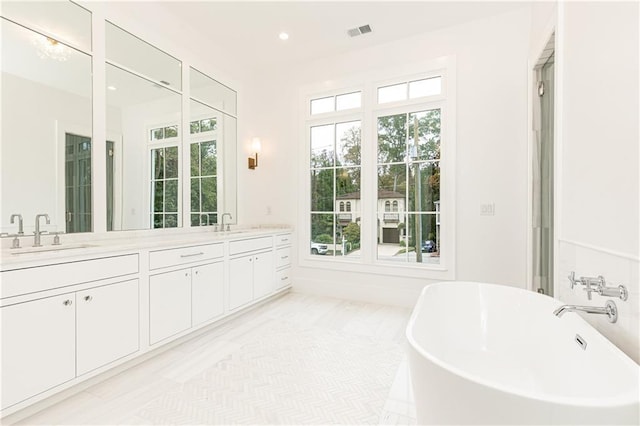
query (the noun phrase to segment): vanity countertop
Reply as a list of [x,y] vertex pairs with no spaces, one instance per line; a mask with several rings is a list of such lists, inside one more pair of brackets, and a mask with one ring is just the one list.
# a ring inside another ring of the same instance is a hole
[[41,247],[35,248],[25,245],[31,240],[23,239],[23,247],[19,249],[3,248],[0,253],[0,271],[6,271],[46,265],[50,264],[80,261],[91,257],[127,254],[144,250],[160,250],[168,248],[222,242],[282,233],[291,232],[291,228],[285,227],[259,227],[255,228],[236,229],[231,231],[217,232],[210,230],[204,230],[166,233],[149,235],[140,234],[110,235],[105,238],[95,236],[91,239],[70,235],[61,235],[62,245],[55,246],[48,242]]

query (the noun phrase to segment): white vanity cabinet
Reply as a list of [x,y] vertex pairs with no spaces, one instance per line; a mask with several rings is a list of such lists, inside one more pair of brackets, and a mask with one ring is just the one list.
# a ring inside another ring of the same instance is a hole
[[274,268],[273,237],[265,237],[231,241],[229,247],[230,255],[233,256],[229,263],[229,309],[232,310],[245,305],[274,291]]
[[137,279],[80,291],[76,293],[77,375],[81,375],[135,352],[139,349],[139,283]]
[[[170,337],[215,318],[224,312],[224,270],[222,260],[210,263],[158,274],[149,277],[149,312],[150,316],[149,343],[153,345]],[[222,257],[224,253],[223,245],[221,243],[186,247],[150,252],[150,268],[158,269],[167,264],[173,266]]]
[[276,249],[275,253],[276,259],[276,271],[275,286],[277,290],[291,285],[291,252],[292,233],[287,233],[285,234],[280,234],[275,236],[275,243]]
[[36,300],[0,308],[2,341],[1,362],[1,408],[3,409],[72,379],[76,376],[75,365],[76,356],[75,345],[75,294],[71,293]]
[[137,351],[139,347],[138,330],[138,279],[106,285],[80,291],[18,303],[0,308],[2,327],[2,409],[8,407]]
[[154,344],[191,327],[191,268],[150,276],[149,283],[150,333],[150,344]]
[[223,276],[223,262],[217,262],[196,267],[158,274],[150,277],[149,286],[150,330],[150,344],[152,345],[221,315],[224,311]]
[[101,252],[62,256],[63,252],[13,263],[0,264],[0,417],[9,416],[31,405],[98,375],[106,373],[113,367],[132,361],[136,356],[154,351],[166,344],[215,323],[291,286],[291,232],[286,230],[272,231],[260,229],[244,236],[216,233],[210,239],[197,235],[183,244],[140,240],[140,248],[109,249]]
[[216,262],[198,267],[192,269],[192,326],[197,326],[221,315],[224,313],[224,266],[223,262]]

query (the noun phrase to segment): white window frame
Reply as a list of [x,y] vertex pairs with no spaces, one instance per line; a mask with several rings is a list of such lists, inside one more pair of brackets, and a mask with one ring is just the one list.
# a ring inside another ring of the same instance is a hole
[[[223,120],[223,114],[215,110],[216,114],[199,114],[189,119],[189,124],[194,121],[198,121],[205,119],[212,118],[216,120],[216,126],[215,130],[203,131],[205,132],[192,133],[189,125],[188,142],[188,161],[189,167],[186,176],[189,183],[188,204],[188,214],[187,219],[184,224],[185,227],[198,227],[195,225],[191,225],[191,216],[193,213],[191,210],[191,182],[192,178],[191,173],[191,145],[195,143],[207,142],[212,140],[216,142],[216,188],[217,202],[215,215],[219,219],[221,210],[220,195],[223,191],[222,180],[220,173],[223,169],[223,163],[222,159],[224,154],[220,140],[220,136],[224,135]],[[210,226],[214,226],[217,222],[210,222]]]
[[[304,198],[307,202],[304,207],[307,216],[306,221],[306,228],[307,243],[303,246],[306,248],[305,257],[310,257],[311,254],[309,246],[311,241],[310,229],[311,225],[310,220],[311,211],[310,207],[311,203],[310,194],[310,163],[311,127],[327,125],[335,125],[348,122],[360,121],[361,135],[361,151],[362,145],[364,126],[363,114],[364,94],[363,87],[353,87],[309,95],[304,98],[306,117],[303,127],[305,134],[304,138],[305,142],[304,163],[304,176],[301,180],[306,188],[304,193],[310,195]],[[323,113],[311,114],[311,110],[310,105],[312,100],[341,95],[354,93],[361,92],[361,107],[348,109],[339,111],[331,111]],[[352,263],[357,262],[361,259],[350,258],[343,256],[315,256],[323,258],[326,262],[339,262]],[[340,212],[339,205],[336,201],[335,184],[334,185],[334,204],[332,214],[337,216]],[[353,167],[359,167],[361,171],[361,189],[364,170],[362,167],[362,150],[361,153],[361,164]],[[334,140],[334,144],[338,141]],[[335,163],[333,168],[335,171]],[[359,212],[362,216],[363,212]]]
[[[456,275],[455,243],[456,239],[455,205],[456,101],[456,56],[448,56],[387,69],[368,71],[348,76],[341,80],[329,80],[332,87],[327,90],[328,81],[320,82],[303,87],[300,91],[300,111],[304,112],[300,124],[301,145],[299,153],[300,168],[299,189],[303,196],[299,197],[298,211],[299,237],[299,262],[301,267],[320,268],[341,271],[440,280],[454,280]],[[436,216],[443,225],[441,232],[441,256],[439,265],[418,264],[412,263],[393,264],[377,261],[377,205],[377,143],[373,143],[377,136],[377,116],[410,110],[420,111],[435,108],[442,109],[441,142],[441,174],[440,193],[441,209]],[[354,260],[343,259],[339,256],[326,259],[322,256],[312,256],[309,249],[310,233],[310,123],[317,125],[348,121],[352,119],[362,119],[361,168],[361,256]],[[377,104],[377,88],[394,84],[442,76],[441,94],[381,104]],[[358,110],[331,112],[311,115],[310,100],[353,92],[362,90],[362,107]]]
[[[151,156],[154,149],[173,147],[177,147],[178,151],[178,195],[177,228],[182,227],[183,212],[182,211],[182,193],[181,176],[183,172],[182,168],[182,157],[183,153],[182,142],[183,131],[181,122],[169,121],[165,121],[155,124],[146,126],[146,139],[147,143],[145,149],[146,153],[145,157],[146,167],[146,179],[142,179],[146,182],[146,187],[143,191],[145,199],[147,222],[147,229],[168,229],[166,228],[153,228],[153,214],[154,214],[151,195],[152,165]],[[151,130],[163,127],[168,127],[170,126],[177,126],[178,130],[177,136],[160,140],[151,140]]]

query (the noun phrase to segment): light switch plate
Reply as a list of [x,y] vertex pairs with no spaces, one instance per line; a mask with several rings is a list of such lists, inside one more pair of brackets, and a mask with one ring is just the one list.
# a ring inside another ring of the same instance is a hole
[[480,207],[480,215],[483,216],[494,216],[495,214],[495,203],[489,203],[485,204],[481,204]]

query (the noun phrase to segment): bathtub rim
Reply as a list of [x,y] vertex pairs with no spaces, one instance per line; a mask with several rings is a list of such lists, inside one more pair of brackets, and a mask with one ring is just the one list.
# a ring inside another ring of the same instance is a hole
[[[617,397],[573,397],[553,395],[553,397],[537,392],[526,391],[514,387],[495,382],[491,382],[475,374],[470,373],[443,360],[426,351],[416,340],[412,334],[419,312],[419,307],[430,287],[445,287],[452,284],[469,285],[474,285],[478,287],[489,287],[498,288],[502,291],[516,291],[525,292],[529,295],[551,298],[550,296],[536,293],[522,288],[498,284],[469,281],[444,281],[425,285],[413,309],[405,330],[405,335],[412,349],[437,366],[461,378],[491,389],[525,398],[548,403],[561,404],[577,407],[622,407],[635,404],[640,406],[639,393],[627,392]],[[583,325],[591,329],[602,337],[603,343],[616,352],[622,362],[629,363],[638,370],[640,366],[580,316],[578,315],[576,319]],[[556,308],[564,303],[552,297]]]

